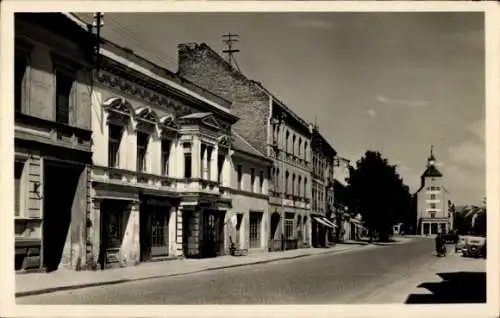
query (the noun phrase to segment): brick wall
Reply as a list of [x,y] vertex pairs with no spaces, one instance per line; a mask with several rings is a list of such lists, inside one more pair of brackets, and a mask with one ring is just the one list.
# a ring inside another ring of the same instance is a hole
[[180,75],[200,86],[205,88],[222,97],[232,101],[231,112],[240,118],[238,122],[233,126],[234,130],[248,141],[256,148],[263,153],[267,153],[267,124],[269,116],[269,95],[262,90],[253,82],[232,68],[219,56],[204,44],[198,45],[185,44],[187,45],[179,45],[179,64],[178,71]]

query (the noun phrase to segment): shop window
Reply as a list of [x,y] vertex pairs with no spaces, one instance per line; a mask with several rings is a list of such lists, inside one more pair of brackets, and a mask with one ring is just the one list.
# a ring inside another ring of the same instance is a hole
[[250,212],[249,237],[249,247],[252,248],[257,248],[261,247],[261,231],[262,213]]

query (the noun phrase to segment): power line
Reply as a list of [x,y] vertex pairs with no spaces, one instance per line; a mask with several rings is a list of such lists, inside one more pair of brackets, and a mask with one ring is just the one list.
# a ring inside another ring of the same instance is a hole
[[109,19],[115,27],[111,26],[112,29],[116,31],[129,38],[133,42],[140,48],[147,52],[152,53],[161,60],[165,60],[165,59],[169,61],[175,65],[177,64],[177,60],[161,50],[161,49],[157,47],[151,43],[146,41],[143,39],[141,40],[139,35],[123,25],[114,19]]
[[223,39],[223,41],[226,45],[227,48],[222,51],[222,52],[227,54],[228,62],[230,65],[234,65],[240,72],[240,69],[233,53],[237,53],[241,51],[238,49],[233,49],[233,44],[239,41],[239,35],[237,34],[233,34],[229,32],[229,33],[222,35]]

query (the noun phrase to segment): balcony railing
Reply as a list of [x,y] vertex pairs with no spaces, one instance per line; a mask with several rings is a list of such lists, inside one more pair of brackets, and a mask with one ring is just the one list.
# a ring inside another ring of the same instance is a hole
[[176,179],[170,177],[123,169],[101,166],[92,166],[92,178],[97,181],[116,183],[140,186],[151,188],[176,188]]

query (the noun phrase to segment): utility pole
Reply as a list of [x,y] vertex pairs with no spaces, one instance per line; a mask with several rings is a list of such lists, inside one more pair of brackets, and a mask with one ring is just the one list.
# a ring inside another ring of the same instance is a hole
[[238,71],[240,71],[239,67],[236,61],[234,54],[240,52],[240,50],[238,49],[233,49],[233,44],[239,41],[239,35],[237,34],[233,34],[229,32],[229,33],[222,35],[223,39],[224,44],[225,43],[226,47],[227,48],[222,51],[227,54],[228,63],[231,65],[236,67]]
[[91,23],[87,24],[88,32],[92,34],[94,34],[94,30],[95,30],[96,42],[94,49],[95,65],[94,65],[96,70],[99,71],[100,61],[100,55],[101,33],[101,29],[104,25],[104,21],[103,20],[104,14],[101,12],[95,12],[93,16],[93,19]]

